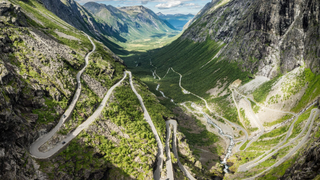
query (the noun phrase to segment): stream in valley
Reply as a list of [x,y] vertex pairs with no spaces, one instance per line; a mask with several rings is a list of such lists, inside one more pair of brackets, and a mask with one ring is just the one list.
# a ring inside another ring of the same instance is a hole
[[[233,137],[231,135],[225,134],[221,128],[211,120],[207,114],[206,114],[201,110],[199,111],[206,117],[207,121],[207,123],[212,125],[218,129],[220,135],[224,136],[228,138],[229,138],[230,142],[229,146],[228,146],[226,154],[222,162],[221,162],[224,166],[224,172],[227,173],[229,172],[229,166],[227,164],[227,159],[231,156],[232,150],[235,144],[234,145]],[[160,92],[164,98],[169,98],[165,96],[163,92],[159,90],[160,84],[158,84],[156,88],[156,91]],[[155,79],[157,79],[157,76],[156,76],[154,71],[151,71],[154,78]],[[169,68],[166,74],[167,74],[170,69],[171,68]],[[172,102],[174,103],[174,101],[172,98],[171,101]],[[181,82],[181,78],[180,77],[180,81],[179,84]],[[191,104],[194,105],[194,103]],[[160,78],[159,79],[160,81]]]

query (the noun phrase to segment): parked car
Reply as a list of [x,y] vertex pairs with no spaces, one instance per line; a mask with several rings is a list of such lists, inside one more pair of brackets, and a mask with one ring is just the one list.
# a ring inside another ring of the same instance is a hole
[[62,144],[65,144],[67,142],[63,141]]

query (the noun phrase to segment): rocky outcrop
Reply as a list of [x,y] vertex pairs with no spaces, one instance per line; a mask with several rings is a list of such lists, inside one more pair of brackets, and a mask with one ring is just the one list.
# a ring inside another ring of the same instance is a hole
[[[0,3],[0,112],[0,179],[49,179],[46,175],[40,171],[39,166],[35,160],[29,156],[29,146],[36,139],[43,134],[51,130],[55,125],[67,106],[68,100],[72,98],[75,85],[76,70],[84,65],[84,55],[89,51],[85,48],[74,49],[62,43],[56,39],[48,31],[49,28],[41,28],[33,24],[31,19],[23,13],[19,7],[7,1]],[[111,57],[115,55],[107,48],[102,46],[106,53],[110,53],[107,59],[113,61]],[[94,172],[87,172],[88,176],[94,175]],[[42,20],[51,21],[47,19],[40,19]],[[117,61],[122,61],[117,57]]]
[[185,24],[183,28],[184,30],[186,29],[197,20],[203,16],[207,11],[208,10],[214,6],[220,1],[218,0],[212,0],[212,1],[206,4],[194,17]]
[[287,169],[285,173],[280,179],[283,180],[288,180],[309,179],[313,179],[320,174],[320,145],[319,147],[320,141],[320,137],[319,139],[315,141],[311,144],[309,148],[304,151],[303,155],[298,158],[295,162],[291,168]]
[[24,16],[21,12],[21,8],[18,6],[16,6],[7,1],[4,1],[0,2],[0,27],[2,27],[11,24],[17,26],[26,26],[26,20]]
[[100,82],[99,82],[93,78],[92,78],[88,75],[87,74],[83,74],[82,78],[93,92],[98,95],[99,98],[103,99],[104,96],[107,91],[107,88],[103,87]]
[[[32,110],[43,106],[43,93],[24,82],[21,78],[15,71],[13,66],[6,62],[0,61],[0,101],[0,175],[0,179],[36,179],[37,177],[32,163],[32,159],[26,155],[26,151],[31,142],[39,135],[35,129],[35,125],[38,119],[38,114],[33,114]],[[52,128],[52,124],[46,126],[41,127],[47,129]]]
[[[279,74],[288,72],[299,66],[304,64],[314,72],[319,73],[320,57],[319,40],[320,28],[319,24],[320,18],[319,11],[320,2],[316,0],[287,0],[275,1],[259,0],[255,1],[249,0],[232,0],[228,1],[220,1],[214,5],[215,1],[211,2],[211,7],[207,9],[203,16],[196,21],[181,37],[191,39],[198,42],[202,42],[208,37],[216,41],[222,41],[227,45],[220,51],[220,57],[233,61],[238,62],[243,70],[252,72],[252,73],[269,77],[274,77]],[[228,2],[224,5],[219,3]]]
[[[27,153],[30,144],[43,133],[47,132],[53,127],[58,116],[63,113],[62,108],[58,105],[49,108],[48,102],[52,102],[54,98],[59,101],[66,96],[71,96],[72,92],[66,86],[67,82],[72,84],[73,78],[69,78],[57,77],[57,74],[64,73],[69,76],[69,72],[63,71],[66,66],[62,61],[61,57],[70,59],[70,48],[58,43],[51,37],[42,32],[32,28],[28,25],[26,16],[21,12],[20,7],[6,1],[0,3],[1,18],[0,29],[0,130],[0,179],[36,179],[45,177],[34,165],[34,161]],[[41,109],[55,112],[50,122],[48,117],[44,117],[37,111]],[[40,123],[46,120],[48,120],[48,123]]]

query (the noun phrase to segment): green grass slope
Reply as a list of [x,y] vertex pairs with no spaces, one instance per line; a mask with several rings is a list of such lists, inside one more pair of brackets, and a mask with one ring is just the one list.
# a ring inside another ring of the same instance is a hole
[[[224,45],[223,43],[216,42],[208,38],[204,43],[196,43],[190,40],[183,40],[179,39],[167,46],[159,50],[148,51],[147,53],[141,53],[136,56],[124,58],[125,62],[137,76],[141,77],[148,85],[154,83],[160,83],[161,85],[160,90],[163,90],[170,97],[181,102],[181,101],[189,99],[184,97],[181,100],[182,92],[178,85],[179,81],[179,75],[171,71],[168,74],[164,79],[157,81],[149,77],[152,76],[151,70],[155,70],[156,66],[156,72],[160,77],[164,76],[169,68],[172,67],[177,72],[183,75],[181,84],[185,89],[202,97],[207,98],[210,96],[206,92],[217,85],[218,81],[229,84],[238,79],[246,81],[248,80],[248,73],[241,71],[235,63],[231,63],[226,59],[219,59],[214,57]],[[149,64],[151,60],[152,65]]]

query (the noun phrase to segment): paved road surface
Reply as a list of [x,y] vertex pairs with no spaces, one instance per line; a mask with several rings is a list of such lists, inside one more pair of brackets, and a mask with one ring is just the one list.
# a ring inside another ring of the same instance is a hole
[[[245,164],[239,166],[238,171],[243,172],[244,172],[258,165],[266,160],[281,149],[288,146],[289,145],[296,140],[303,134],[306,129],[312,118],[313,117],[314,119],[314,116],[312,116],[313,112],[316,112],[315,108],[310,114],[309,118],[306,124],[301,132],[293,139],[289,142],[287,143],[286,143],[287,141],[290,136],[293,129],[295,123],[298,119],[299,116],[297,116],[293,123],[291,125],[284,140],[283,140],[276,145],[276,146],[272,148],[268,151],[261,155],[257,158],[256,159]],[[281,146],[285,143],[287,144],[283,145],[285,146]]]
[[[300,148],[307,142],[311,132],[315,118],[317,118],[319,116],[320,110],[318,109],[313,109],[311,112],[308,121],[308,123],[311,119],[311,125],[310,123],[309,129],[307,133],[304,137],[299,143],[299,144],[292,149],[288,154],[271,166],[267,168],[267,169],[260,173],[252,177],[246,179],[248,180],[252,180],[275,167],[279,166],[281,164],[285,161],[289,159],[290,157],[296,153],[299,148]],[[307,123],[305,127],[306,129],[307,125]]]
[[171,134],[170,122],[168,121],[166,121],[167,136],[166,139],[166,149],[167,159],[166,163],[167,175],[167,179],[165,180],[173,180],[174,178],[172,164],[171,156],[170,151],[170,144],[169,146]]
[[[248,139],[248,134],[246,130],[240,126],[239,125],[238,129],[245,133],[245,138],[242,142],[242,143],[236,146],[235,151],[235,152],[239,152],[242,145],[245,144]],[[236,101],[234,95],[234,91],[233,93],[232,89],[230,89],[232,93],[232,97],[237,110],[239,120],[241,120],[240,111],[240,109]]]
[[139,100],[139,101],[144,112],[144,116],[146,120],[149,124],[155,137],[156,141],[158,145],[157,163],[157,167],[154,173],[154,178],[155,180],[159,180],[161,176],[161,172],[163,164],[163,146],[160,139],[155,127],[147,110],[143,102],[143,100],[141,96],[139,95],[134,87],[132,79],[132,75],[131,72],[127,71],[125,72],[128,73],[130,78],[130,84],[133,91],[136,95]]
[[[171,66],[171,70],[176,73],[180,76],[179,82],[179,86],[183,91],[186,94],[191,94],[197,97],[203,101],[204,101],[206,108],[212,113],[214,113],[214,111],[212,111],[207,102],[205,99],[193,93],[188,91],[182,87],[181,82],[183,76],[180,73],[176,72]],[[217,114],[214,114],[218,117],[229,123],[231,125],[244,132],[245,134],[245,138],[242,143],[243,144],[247,141],[248,137],[248,135],[245,129],[240,126],[236,124],[231,122],[225,118]],[[225,165],[225,170],[226,172],[228,168],[226,164],[226,161],[229,156],[231,156],[232,149],[234,145],[233,141],[233,137],[232,137],[228,135],[223,135],[230,138],[230,144],[229,144],[226,157],[223,162]],[[218,129],[222,132],[221,128],[219,126],[215,125]]]
[[177,150],[177,141],[176,139],[177,123],[175,120],[168,120],[167,122],[166,120],[167,127],[167,129],[170,124],[174,125],[173,126],[173,152],[177,160],[178,164],[180,168],[187,178],[191,180],[195,180],[195,179],[187,170],[181,163],[179,160],[179,158]]
[[68,108],[65,112],[61,117],[58,124],[48,133],[43,136],[38,138],[30,147],[30,152],[33,157],[38,158],[47,158],[51,156],[64,146],[65,145],[59,144],[57,148],[53,148],[56,150],[51,150],[45,153],[39,152],[38,148],[50,139],[60,128],[63,124],[72,114],[74,108],[80,96],[81,91],[81,87],[80,78],[82,74],[85,70],[88,64],[88,59],[92,52],[94,52],[96,48],[95,44],[93,42],[87,34],[88,39],[89,39],[93,46],[93,50],[85,56],[85,66],[77,73],[76,77],[77,83],[78,85],[75,93],[73,99]]
[[[36,141],[30,146],[30,152],[33,157],[39,159],[45,159],[50,157],[56,153],[65,146],[74,138],[84,129],[88,128],[90,124],[98,118],[106,104],[106,103],[114,89],[121,84],[121,83],[126,77],[129,73],[130,80],[130,84],[133,91],[135,93],[139,100],[144,112],[144,117],[151,127],[153,133],[154,133],[158,146],[158,152],[157,159],[158,161],[156,170],[154,173],[154,179],[159,180],[160,178],[160,173],[162,168],[163,162],[163,149],[162,144],[159,137],[154,125],[145,106],[141,97],[137,92],[133,85],[131,72],[127,71],[124,73],[124,77],[120,81],[110,88],[99,106],[95,112],[83,123],[76,129],[71,133],[67,135],[67,137],[62,141],[66,142],[64,144],[60,143],[53,148],[46,152],[40,152],[39,147],[46,142],[56,133],[67,118],[63,118],[62,116],[57,126],[51,131],[47,134],[40,138]],[[71,115],[76,102],[80,94],[81,86],[78,85],[77,91],[71,104],[65,113],[67,117]],[[80,76],[84,69],[77,74],[77,79],[80,83]],[[86,58],[87,62],[90,52]],[[91,51],[93,52],[95,48]]]
[[[90,124],[94,122],[100,115],[102,111],[105,106],[107,101],[111,95],[111,94],[116,87],[120,85],[120,84],[126,77],[126,73],[125,73],[123,78],[117,83],[108,90],[100,105],[99,106],[91,116],[71,133],[67,135],[67,137],[63,140],[65,144],[60,143],[58,144],[53,148],[46,152],[41,152],[39,151],[39,147],[52,137],[52,135],[51,130],[45,137],[47,138],[41,138],[31,145],[30,150],[31,155],[36,158],[41,159],[45,159],[50,157],[56,153],[62,148],[65,146],[73,139],[84,129],[88,128]],[[59,126],[57,124],[57,126],[55,128]]]

